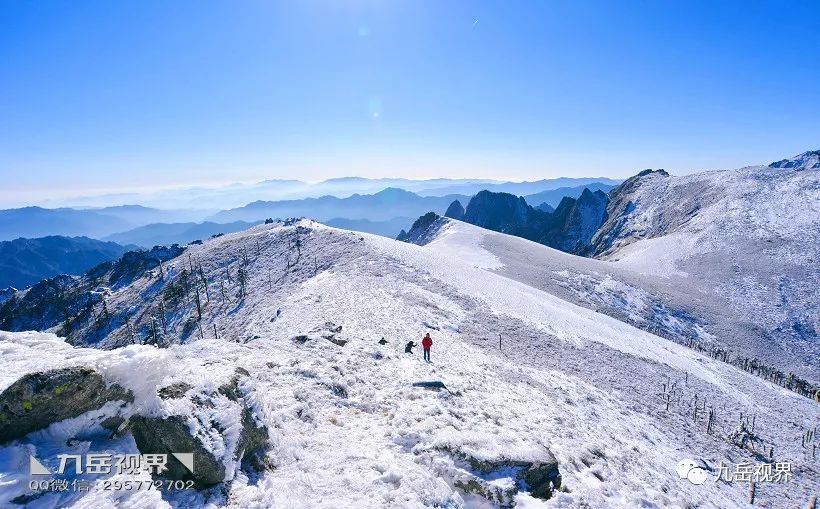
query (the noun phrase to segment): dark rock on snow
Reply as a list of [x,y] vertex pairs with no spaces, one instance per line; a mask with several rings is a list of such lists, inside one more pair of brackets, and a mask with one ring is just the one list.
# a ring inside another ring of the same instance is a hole
[[185,382],[177,382],[165,387],[159,389],[158,392],[159,397],[163,399],[179,399],[184,397],[185,393],[193,387]]
[[133,402],[133,393],[116,384],[108,386],[100,374],[91,368],[83,367],[72,367],[25,375],[0,394],[0,444],[20,438],[33,431],[43,429],[56,422],[71,418],[77,417],[86,412],[100,408],[109,401]]
[[438,231],[443,225],[447,223],[448,219],[439,216],[433,212],[429,212],[415,221],[409,232],[402,231],[397,238],[398,240],[419,245],[424,245],[432,241]]
[[548,500],[561,485],[561,477],[557,461],[551,452],[547,449],[543,461],[535,462],[515,460],[516,459],[481,460],[467,456],[464,457],[473,469],[483,474],[490,474],[501,469],[511,467],[519,469],[517,476],[518,480],[523,481],[526,485],[527,490],[535,497]]
[[[131,430],[138,448],[142,454],[168,454],[168,470],[157,477],[178,480],[193,480],[198,488],[203,488],[220,483],[225,479],[225,465],[209,451],[204,446],[199,438],[191,435],[188,424],[188,416],[176,415],[164,418],[152,418],[139,416],[131,419]],[[264,469],[264,458],[263,453],[269,437],[267,428],[257,424],[251,411],[244,402],[239,383],[242,376],[248,376],[248,371],[238,367],[230,382],[219,387],[215,394],[220,395],[241,406],[241,418],[242,428],[236,448],[233,452],[234,458],[256,470]],[[171,453],[192,453],[194,461],[193,473]],[[194,400],[208,406],[213,395],[195,395]],[[211,427],[207,433],[223,433],[217,424],[207,423]],[[181,383],[170,386],[176,388],[175,395],[182,389]]]
[[[151,418],[139,416],[131,418],[131,431],[139,451],[143,454],[168,454],[167,470],[161,476],[165,478],[177,480],[192,480],[201,488],[217,484],[223,481],[225,476],[225,466],[204,447],[199,439],[192,436],[189,431],[186,416],[177,415],[164,418]],[[194,471],[190,472],[172,453],[193,453]]]

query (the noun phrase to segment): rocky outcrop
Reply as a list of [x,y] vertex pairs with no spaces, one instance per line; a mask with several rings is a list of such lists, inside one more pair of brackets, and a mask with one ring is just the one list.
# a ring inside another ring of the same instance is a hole
[[772,168],[797,169],[799,170],[810,169],[820,169],[820,150],[813,151],[808,151],[789,159],[785,159],[771,163],[768,167]]
[[480,192],[469,202],[463,221],[496,231],[521,237],[571,253],[580,253],[587,248],[595,232],[605,220],[608,201],[607,195],[599,190],[593,192],[586,188],[578,198],[565,197],[554,211],[547,211],[529,206],[523,198],[504,193]]
[[[228,474],[225,461],[235,461],[257,471],[265,467],[264,453],[269,437],[267,428],[257,423],[251,408],[247,405],[240,386],[241,377],[248,376],[246,369],[238,368],[230,382],[219,387],[216,392],[208,394],[190,394],[190,385],[180,382],[159,390],[160,395],[166,399],[177,399],[189,396],[196,406],[204,411],[204,416],[173,415],[161,418],[138,416],[131,418],[131,431],[138,449],[143,454],[168,454],[167,470],[157,477],[178,480],[192,480],[198,488],[205,488],[225,481]],[[208,409],[218,407],[225,408],[225,404],[217,405],[217,398],[226,398],[240,416],[241,428],[239,437],[224,457],[218,457],[202,441],[203,436],[212,441],[219,436],[227,445],[226,430],[216,415],[208,416]],[[188,468],[175,453],[192,454],[193,468]]]
[[437,232],[447,223],[448,219],[439,216],[433,212],[429,212],[422,216],[414,222],[409,232],[402,231],[396,239],[400,241],[421,245],[425,245],[434,239]]
[[610,249],[613,245],[622,235],[631,215],[636,209],[636,198],[642,186],[655,179],[669,178],[669,173],[662,169],[657,170],[647,169],[628,179],[619,186],[610,192],[606,214],[607,218],[592,238],[588,247],[583,253],[592,256],[597,256]]
[[592,192],[586,188],[577,199],[564,197],[551,216],[551,228],[542,239],[542,243],[566,252],[578,254],[584,251],[589,245],[594,234],[604,222],[607,216],[608,196],[600,190]]
[[0,443],[21,438],[31,432],[45,428],[54,423],[79,416],[86,412],[98,409],[110,401],[133,402],[133,393],[116,384],[108,386],[102,376],[93,369],[85,367],[72,367],[25,375],[0,394]]
[[[210,451],[205,448],[200,440],[190,434],[187,422],[187,416],[176,415],[165,418],[151,418],[136,416],[131,419],[131,431],[140,454],[166,454],[168,458],[167,470],[160,475],[165,478],[177,480],[193,480],[200,489],[222,482],[225,477],[225,467]],[[193,471],[184,465],[173,453],[193,454]]]
[[465,214],[465,210],[460,201],[458,200],[454,200],[447,209],[445,213],[445,217],[457,220],[462,220]]
[[187,392],[193,387],[189,384],[181,381],[161,388],[157,391],[160,398],[165,400],[172,399],[179,399],[184,397]]
[[486,191],[481,191],[470,200],[465,212],[464,221],[491,230],[518,236],[532,240],[537,240],[547,228],[550,220],[548,214],[530,207],[523,198],[507,193],[497,193]]
[[[514,497],[522,489],[534,497],[546,500],[551,498],[557,490],[561,488],[562,480],[557,461],[551,451],[545,449],[538,461],[522,460],[511,458],[500,458],[491,460],[479,459],[461,451],[448,451],[456,461],[466,467],[473,474],[464,479],[455,479],[454,486],[464,492],[479,495],[494,504],[503,507],[514,507]],[[514,472],[516,485],[506,488],[502,488],[496,484],[489,484],[485,479],[497,477],[496,473],[503,472]]]
[[299,334],[291,338],[291,340],[298,344],[302,345],[311,341],[317,341],[320,339],[324,339],[339,346],[345,346],[349,341],[338,337],[337,336],[342,332],[343,326],[330,322],[325,322],[323,325],[315,327],[307,333],[303,334]]

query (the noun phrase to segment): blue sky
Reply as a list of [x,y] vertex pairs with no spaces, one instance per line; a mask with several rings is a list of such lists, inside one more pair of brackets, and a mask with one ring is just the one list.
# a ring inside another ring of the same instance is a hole
[[565,176],[628,176],[645,167],[662,167],[678,173],[762,163],[820,147],[820,2],[699,2],[565,1],[500,2],[335,0],[280,2],[262,1],[0,1],[0,200],[32,200],[64,194],[275,178],[321,179],[336,176],[477,177],[521,180]]

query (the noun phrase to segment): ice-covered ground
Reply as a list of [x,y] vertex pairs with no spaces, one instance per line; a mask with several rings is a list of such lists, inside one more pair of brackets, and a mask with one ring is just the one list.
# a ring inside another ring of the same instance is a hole
[[737,322],[741,327],[715,334],[722,343],[738,354],[760,358],[786,372],[792,371],[815,382],[820,380],[820,259],[820,169],[814,166],[817,156],[814,151],[793,158],[790,164],[779,168],[753,167],[680,176],[668,176],[658,173],[635,177],[636,183],[614,199],[626,207],[608,219],[597,235],[598,257],[611,262],[614,266],[647,275],[671,278],[695,295],[706,294],[712,309],[725,308],[728,319],[713,320],[708,309],[701,318],[707,322]]
[[[565,487],[547,502],[519,492],[518,507],[747,507],[748,484],[715,482],[717,465],[760,461],[725,438],[739,423],[739,414],[756,415],[757,431],[778,461],[793,463],[793,481],[758,485],[757,504],[764,507],[802,507],[820,487],[817,464],[801,445],[801,433],[819,424],[818,406],[807,399],[605,315],[571,303],[506,272],[513,267],[488,246],[504,237],[461,223],[452,223],[440,238],[423,247],[335,229],[306,221],[291,226],[265,225],[193,246],[156,275],[110,293],[105,304],[113,315],[128,310],[136,330],[153,312],[162,287],[192,263],[201,264],[209,283],[210,300],[203,300],[202,339],[182,332],[196,310],[190,301],[169,312],[166,339],[186,338],[166,348],[140,344],[112,350],[71,347],[51,333],[0,333],[0,391],[25,373],[62,366],[89,365],[136,393],[126,412],[158,416],[182,411],[157,397],[156,389],[180,380],[206,391],[225,383],[239,366],[249,372],[247,386],[255,416],[270,430],[269,470],[255,478],[238,469],[227,469],[230,482],[202,493],[115,492],[109,491],[44,496],[31,507],[234,507],[238,508],[491,507],[485,499],[457,490],[454,482],[474,474],[452,456],[455,450],[479,459],[539,460],[548,448],[557,458]],[[30,453],[52,466],[58,452],[106,451],[137,452],[131,435],[108,441],[95,424],[100,416],[90,413],[0,448],[0,507],[25,490]],[[698,487],[674,473],[679,459],[696,458],[712,470],[706,483]],[[403,352],[406,341],[418,340],[429,330],[434,340],[431,365]],[[706,417],[692,418],[694,396],[716,411],[715,432],[706,435]],[[348,342],[342,346],[311,333],[329,323],[343,328],[335,339]],[[184,408],[193,416],[204,411],[230,429],[232,416],[210,408]],[[245,298],[238,297],[237,267],[246,259],[249,278]],[[414,381],[442,380],[450,390],[435,392],[411,386]],[[676,399],[667,411],[660,395],[674,382]],[[123,327],[110,335],[114,343],[131,334]],[[310,337],[305,343],[291,340],[300,333]],[[508,483],[502,471],[492,483]],[[216,451],[226,444],[216,441],[208,445]]]

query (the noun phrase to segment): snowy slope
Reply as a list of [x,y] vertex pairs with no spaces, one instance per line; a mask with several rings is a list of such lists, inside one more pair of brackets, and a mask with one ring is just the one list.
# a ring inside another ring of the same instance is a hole
[[[677,278],[696,296],[702,294],[715,301],[713,307],[725,309],[747,325],[720,338],[736,352],[763,359],[783,369],[820,381],[820,294],[817,290],[820,280],[820,171],[815,167],[816,153],[810,152],[774,164],[781,167],[756,167],[672,177],[663,172],[645,172],[631,179],[612,193],[608,219],[593,239],[594,255],[624,268],[650,275]],[[716,323],[708,313],[701,319]]]
[[[28,371],[87,364],[136,394],[124,413],[157,416],[180,414],[215,419],[230,431],[235,415],[212,408],[180,406],[157,397],[156,389],[181,380],[202,391],[213,390],[242,368],[250,373],[246,387],[254,414],[270,431],[269,469],[256,478],[229,463],[224,484],[202,493],[112,492],[46,495],[34,507],[492,507],[486,500],[457,488],[457,481],[477,474],[459,460],[459,453],[483,460],[539,461],[550,451],[558,461],[564,488],[548,501],[536,500],[524,490],[516,496],[518,507],[746,507],[748,484],[708,481],[699,487],[677,477],[675,466],[682,458],[695,457],[714,470],[720,464],[760,460],[726,440],[743,415],[756,415],[757,432],[778,461],[791,461],[795,472],[791,483],[758,485],[757,501],[763,507],[801,506],[820,489],[820,473],[799,438],[820,420],[817,404],[718,361],[548,293],[522,276],[504,273],[514,266],[487,246],[511,238],[452,221],[434,241],[423,247],[303,222],[286,225],[264,225],[192,246],[158,272],[118,289],[104,289],[108,313],[128,314],[134,329],[118,326],[102,343],[109,346],[152,339],[143,324],[156,316],[158,296],[187,266],[202,267],[210,296],[202,298],[202,323],[188,329],[197,312],[192,297],[167,311],[160,341],[167,349],[141,343],[111,350],[71,347],[53,334],[0,333],[0,391]],[[23,491],[29,453],[52,465],[58,450],[137,452],[130,435],[108,441],[94,425],[101,415],[86,414],[0,448],[0,506]],[[419,340],[426,330],[434,337],[433,364],[402,352],[406,340]],[[714,431],[707,435],[704,415],[692,419],[694,396],[716,411]],[[442,380],[450,390],[435,392],[410,386],[425,380]],[[675,398],[667,412],[660,395],[674,382]],[[343,326],[333,343],[314,331]],[[243,298],[237,276],[240,265],[250,274]],[[218,453],[232,440],[231,433],[209,445]],[[486,481],[500,485],[511,482],[502,471]]]

